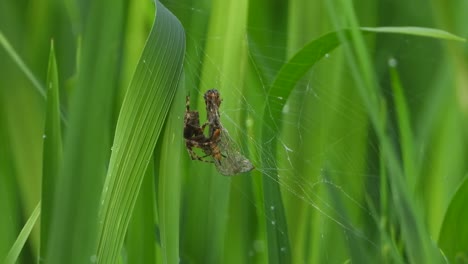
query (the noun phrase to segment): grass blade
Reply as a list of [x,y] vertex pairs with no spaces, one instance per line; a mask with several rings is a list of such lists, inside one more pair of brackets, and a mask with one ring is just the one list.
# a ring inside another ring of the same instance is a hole
[[181,74],[185,48],[185,36],[182,27],[177,19],[160,3],[156,2],[157,7],[156,19],[133,78],[124,100],[117,124],[110,163],[102,197],[102,205],[100,211],[100,219],[99,244],[97,250],[97,258],[99,262],[108,263],[116,263],[122,246],[126,231],[145,172],[173,99]]
[[[270,102],[280,106],[271,111],[281,111],[282,107],[288,98],[292,89],[297,82],[316,62],[320,60],[328,53],[334,50],[343,41],[338,38],[338,34],[342,34],[347,38],[344,40],[349,40],[351,31],[347,29],[329,33],[311,42],[305,46],[292,57],[288,62],[283,65],[277,74],[270,90],[270,100],[275,100]],[[412,28],[412,30],[402,27],[384,27],[374,28],[364,27],[360,29],[364,32],[404,34],[442,39],[448,39],[460,41],[465,41],[465,39],[441,30],[434,30],[427,28]],[[274,117],[278,114],[272,113]]]
[[46,92],[43,86],[34,75],[32,72],[26,65],[19,55],[14,49],[5,37],[1,31],[0,32],[0,44],[11,58],[18,66],[32,84],[35,87],[37,92],[44,98],[46,97]]
[[466,39],[450,33],[446,31],[437,29],[430,28],[416,27],[373,27],[375,28],[367,27],[361,27],[361,30],[369,32],[382,33],[404,34],[409,35],[427,37],[450,40],[458,41],[462,42],[466,42]]
[[[4,260],[21,229],[22,219],[19,214],[20,206],[14,202],[18,200],[18,187],[16,181],[17,174],[14,171],[15,164],[13,163],[14,157],[11,142],[11,137],[6,129],[0,129],[0,207],[0,211],[4,217],[0,217],[0,261]],[[0,124],[5,124],[7,121],[7,108],[4,104],[0,104]],[[4,93],[0,90],[0,102],[5,102]]]
[[449,205],[442,225],[439,237],[439,241],[438,243],[443,253],[450,263],[463,263],[466,261],[468,254],[467,247],[468,249],[468,227],[466,219],[468,219],[468,212],[466,209],[466,202],[468,199],[468,178],[465,177],[465,179],[456,192]]
[[[183,138],[180,120],[176,117],[182,116],[185,104],[185,89],[179,89],[177,93],[165,126],[165,130],[163,135],[160,153],[165,153],[161,157],[159,170],[158,199],[159,225],[160,229],[161,247],[163,263],[178,263],[180,258],[179,247],[180,227],[180,215],[182,176],[181,169],[182,165],[181,156],[187,153],[181,152],[182,148],[182,142],[181,138]],[[184,85],[182,81],[180,87]]]
[[142,264],[149,263],[156,263],[156,236],[148,230],[154,230],[155,224],[155,215],[156,203],[154,178],[155,174],[153,161],[149,165],[144,177],[143,181],[130,223],[128,228],[126,241],[125,244],[128,256],[128,263]]
[[59,90],[57,62],[56,64],[54,44],[52,40],[51,45],[48,70],[47,79],[48,86],[47,93],[47,103],[46,120],[44,133],[43,158],[42,191],[42,203],[41,226],[41,243],[39,259],[46,254],[47,250],[49,232],[51,225],[51,217],[54,198],[56,195],[55,185],[59,176],[60,168],[62,161],[62,143],[61,132],[60,113]]
[[[276,153],[277,141],[277,135],[275,131],[280,131],[281,124],[276,120],[281,120],[282,110],[286,102],[299,79],[318,61],[340,44],[337,34],[333,32],[311,42],[294,55],[290,60],[281,67],[272,84],[267,97],[269,101],[265,105],[262,130],[262,135],[263,145],[267,148],[263,151],[266,155],[262,156],[262,167],[275,169],[263,175],[264,204],[265,208],[267,223],[268,248],[269,260],[270,263],[289,263],[291,259],[287,228],[282,199],[278,182],[278,175],[275,164],[276,159],[271,159],[270,153]],[[272,205],[276,210],[269,209]]]
[[8,264],[12,263],[10,264],[16,263],[17,259],[27,240],[36,222],[39,217],[41,209],[41,205],[39,202],[18,236],[15,242],[11,248],[3,263]]
[[[276,153],[277,139],[274,131],[279,131],[282,125],[276,120],[281,120],[282,110],[296,84],[313,65],[342,43],[353,39],[353,30],[342,30],[329,33],[311,42],[299,51],[287,62],[281,67],[272,84],[267,96],[268,100],[265,106],[262,130],[262,137],[265,148],[264,152],[269,154],[262,156],[262,167],[269,168],[275,168],[275,159],[271,159],[270,153]],[[268,221],[274,221],[279,227],[272,227],[271,224],[267,224],[267,228],[269,248],[269,261],[277,261],[283,263],[289,261],[287,256],[283,256],[278,252],[284,252],[289,251],[289,247],[284,241],[278,238],[285,234],[277,232],[280,230],[287,235],[281,196],[278,184],[277,171],[270,171],[268,175],[264,174],[263,180],[264,188],[265,205]],[[362,32],[382,32],[400,34],[408,34],[438,38],[448,38],[449,33],[443,34],[439,31],[423,30],[423,28],[414,29],[402,28],[362,28]],[[361,96],[371,109],[376,97],[371,93],[366,96]],[[367,88],[373,83],[371,78],[366,78]],[[279,209],[272,212],[273,211],[267,209],[273,204]],[[462,40],[453,37],[448,39]],[[361,90],[361,95],[367,93]],[[372,119],[377,120],[376,115]],[[374,114],[379,111],[373,111]],[[268,178],[273,177],[273,180]]]
[[[400,80],[399,74],[396,69],[396,65],[390,65],[390,74],[392,83],[392,87],[395,99],[396,111],[401,141],[402,156],[404,173],[407,180],[408,186],[411,193],[415,193],[416,185],[418,181],[417,173],[415,165],[416,164],[416,160],[414,152],[414,147],[413,134],[411,129],[409,112],[408,108],[406,104],[406,100]],[[389,64],[392,63],[390,58]]]
[[80,53],[77,84],[70,102],[70,120],[64,145],[64,160],[60,175],[56,182],[57,198],[54,202],[51,224],[54,228],[50,230],[47,255],[42,260],[48,263],[86,263],[95,260],[95,253],[97,241],[98,219],[98,211],[104,176],[110,153],[110,138],[112,126],[112,112],[119,68],[118,60],[120,53],[122,34],[123,1],[96,1],[89,4],[84,29],[82,47]]
[[[421,215],[419,208],[415,206],[414,200],[410,198],[409,191],[403,180],[404,174],[399,161],[396,150],[390,138],[379,119],[379,110],[381,106],[379,100],[380,96],[377,82],[362,33],[358,28],[358,20],[352,3],[344,1],[339,1],[341,7],[343,7],[340,14],[337,14],[331,1],[327,3],[333,17],[335,27],[339,27],[343,24],[351,26],[350,35],[350,46],[344,46],[349,66],[352,71],[354,79],[357,85],[357,91],[364,103],[372,125],[378,138],[381,150],[387,159],[388,168],[390,176],[388,178],[391,186],[393,202],[395,206],[396,215],[401,225],[403,237],[405,241],[406,251],[408,253],[410,261],[418,263],[431,263],[441,261],[440,257],[428,235],[422,222]],[[347,41],[347,36],[340,32],[339,36],[342,41]]]

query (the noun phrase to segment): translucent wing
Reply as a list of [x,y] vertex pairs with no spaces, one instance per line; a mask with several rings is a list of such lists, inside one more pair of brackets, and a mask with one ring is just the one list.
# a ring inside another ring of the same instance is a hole
[[220,160],[214,159],[215,164],[218,171],[222,174],[226,176],[230,176],[250,171],[255,168],[250,161],[240,153],[238,149],[236,144],[229,135],[228,131],[222,127],[218,146],[220,151],[223,157]]

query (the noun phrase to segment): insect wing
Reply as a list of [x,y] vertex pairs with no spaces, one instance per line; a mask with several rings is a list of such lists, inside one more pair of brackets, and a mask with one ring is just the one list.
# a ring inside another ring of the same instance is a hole
[[220,139],[218,143],[218,146],[223,157],[222,159],[218,160],[215,159],[215,164],[218,171],[222,174],[226,176],[230,176],[250,171],[255,168],[250,161],[239,152],[236,144],[229,135],[226,129],[222,128],[221,130]]

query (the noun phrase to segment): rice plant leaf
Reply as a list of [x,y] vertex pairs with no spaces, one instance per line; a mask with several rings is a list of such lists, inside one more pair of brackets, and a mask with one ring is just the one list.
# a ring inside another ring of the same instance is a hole
[[149,230],[153,230],[156,222],[155,215],[156,204],[155,191],[155,185],[154,180],[155,176],[154,169],[154,163],[152,160],[147,169],[132,216],[127,232],[127,236],[125,242],[128,263],[143,263],[157,263],[156,253],[156,236],[147,231]]
[[[280,131],[281,124],[276,120],[281,120],[281,116],[282,110],[292,90],[300,78],[318,61],[340,44],[337,34],[332,32],[308,44],[282,66],[275,78],[268,93],[268,101],[265,105],[262,132],[263,145],[266,149],[262,152],[269,155],[262,155],[262,167],[269,168],[273,170],[263,174],[264,205],[265,209],[267,222],[268,252],[268,259],[270,263],[290,263],[291,259],[286,220],[285,216],[283,203],[280,190],[278,183],[278,172],[276,171],[275,160],[271,158],[271,153],[276,153],[277,142],[276,131]],[[275,210],[269,208],[273,206]]]
[[414,149],[413,132],[412,134],[411,125],[409,111],[406,102],[407,102],[405,97],[399,75],[394,65],[390,65],[390,73],[395,101],[396,111],[399,129],[401,140],[401,144],[403,160],[403,166],[405,177],[408,181],[409,190],[413,193],[415,190],[417,182],[417,176],[415,164],[416,164]]
[[[266,217],[265,218],[267,222],[266,225],[268,252],[268,263],[291,263],[290,247],[288,237],[287,226],[283,203],[279,186],[277,172],[276,170],[272,175],[270,170],[269,175],[264,174],[262,178],[263,180],[263,186],[264,204]],[[276,146],[271,143],[266,143],[265,148],[269,153],[273,153]],[[262,159],[263,165],[269,164],[271,161],[267,158]],[[267,136],[267,134],[263,134],[262,137]],[[269,208],[275,208],[273,210]]]
[[380,33],[384,33],[403,34],[416,36],[436,38],[439,39],[453,40],[455,41],[466,42],[466,39],[450,33],[446,31],[437,29],[430,28],[416,27],[374,27],[376,28],[368,27],[361,27],[361,31]]
[[28,80],[32,83],[38,93],[44,98],[46,97],[46,91],[43,86],[38,80],[19,55],[16,51],[11,45],[7,39],[3,34],[1,30],[0,31],[0,45],[4,48],[6,52],[17,65],[26,76]]
[[42,203],[41,226],[41,239],[40,256],[46,255],[50,226],[51,228],[51,216],[54,198],[56,195],[55,185],[59,176],[60,168],[62,161],[62,144],[61,133],[60,110],[58,73],[53,40],[52,42],[50,52],[47,79],[47,104],[45,128],[43,137],[44,141],[43,148],[43,164],[42,187]]
[[466,209],[466,202],[468,199],[468,177],[465,177],[465,179],[456,192],[451,201],[446,212],[440,232],[438,244],[441,250],[450,263],[465,263],[468,259],[468,212]]
[[181,74],[185,50],[185,33],[179,21],[160,2],[156,2],[156,19],[142,54],[134,76],[125,96],[118,119],[109,167],[105,182],[100,211],[100,219],[99,242],[97,250],[97,261],[103,263],[117,263],[125,235],[144,175],[175,94]]
[[[3,46],[6,52],[17,65],[31,83],[36,90],[41,96],[42,98],[46,99],[47,92],[43,85],[35,76],[33,72],[29,68],[16,51],[11,45],[7,39],[3,34],[0,29],[0,46]],[[61,118],[63,124],[67,124],[67,119],[62,109],[60,110]]]
[[[163,263],[176,263],[180,262],[179,244],[180,230],[179,231],[180,221],[181,187],[183,185],[181,176],[183,175],[181,171],[182,165],[181,155],[186,155],[185,150],[182,154],[182,136],[181,122],[177,117],[182,116],[185,103],[185,89],[178,89],[165,126],[161,144],[160,153],[165,153],[161,157],[158,175],[159,176],[158,189],[158,205],[160,233],[162,257]],[[184,85],[182,80],[180,87]]]
[[[275,105],[275,109],[271,109],[274,117],[280,114],[281,110],[288,98],[290,93],[299,79],[317,62],[341,44],[338,34],[344,33],[348,41],[352,30],[345,29],[340,32],[335,31],[327,34],[309,43],[300,50],[287,62],[283,65],[277,74],[269,92],[269,101],[268,105]],[[365,27],[360,29],[364,32],[404,34],[450,40],[465,41],[465,39],[441,30],[427,28],[405,27],[383,27],[373,28]]]
[[[265,104],[264,109],[264,122],[262,128],[262,138],[265,149],[263,153],[268,153],[262,156],[262,167],[267,168],[274,168],[268,174],[264,173],[263,176],[265,207],[267,218],[270,224],[267,224],[269,263],[286,263],[290,262],[289,249],[289,243],[284,239],[287,235],[286,223],[280,190],[278,183],[278,174],[275,168],[276,157],[272,159],[271,153],[276,153],[277,141],[277,135],[275,131],[281,131],[281,117],[283,108],[296,84],[304,75],[309,70],[320,60],[342,43],[341,36],[344,36],[343,41],[350,41],[352,32],[351,28],[329,33],[313,41],[306,45],[300,50],[287,62],[281,67],[269,89],[267,96],[268,100]],[[388,28],[361,28],[362,32],[367,32],[405,34],[443,39],[460,40],[464,39],[453,37],[450,33],[443,34],[444,31],[420,28],[390,27]],[[273,211],[267,209],[273,204],[277,209]],[[274,228],[271,223],[277,225]]]
[[9,264],[17,263],[16,262],[29,236],[39,217],[41,210],[41,203],[39,202],[33,211],[31,215],[18,236],[15,242],[11,248],[8,254],[2,263]]
[[[370,250],[366,250],[363,245],[359,240],[357,235],[354,234],[347,236],[347,243],[352,262],[355,263],[369,263],[373,262],[369,258],[370,254],[365,254],[370,252]],[[332,187],[331,185],[327,185],[327,190],[330,196],[333,206],[340,214],[343,219],[347,219],[346,222],[351,222],[351,218],[347,208],[342,198],[338,192],[336,188]],[[328,180],[330,179],[328,170],[324,170],[324,178]],[[344,228],[343,232],[348,233],[351,227],[346,227],[348,228]],[[360,232],[358,231],[352,231],[355,232]],[[358,234],[359,235],[363,234]]]
[[51,217],[51,226],[48,236],[47,254],[40,260],[49,263],[87,263],[96,259],[95,254],[97,245],[98,215],[102,190],[111,148],[112,112],[119,68],[118,61],[121,51],[123,16],[124,4],[122,0],[112,1],[106,0],[90,2],[86,11],[86,19],[83,26],[82,45],[80,52],[77,81],[70,104],[70,121],[64,143],[63,165],[56,183],[57,198],[55,199]]
[[[20,217],[19,210],[20,206],[16,202],[18,198],[18,192],[15,183],[15,174],[13,169],[14,165],[12,155],[12,149],[10,145],[11,141],[6,129],[0,129],[0,207],[0,211],[4,217],[0,217],[0,262],[4,260],[12,245],[16,239],[21,228],[18,223],[20,223],[22,218]],[[0,104],[0,124],[4,124],[6,118],[5,114],[6,112],[3,104]],[[0,91],[0,101],[4,103],[3,94]]]

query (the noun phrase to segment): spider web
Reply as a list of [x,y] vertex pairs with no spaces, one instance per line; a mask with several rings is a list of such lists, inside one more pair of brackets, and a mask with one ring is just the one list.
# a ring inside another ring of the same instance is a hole
[[[284,106],[282,119],[277,121],[271,130],[282,129],[275,132],[278,144],[276,156],[272,153],[266,153],[264,143],[250,131],[262,126],[263,111],[250,101],[261,101],[268,93],[268,80],[273,80],[278,69],[265,64],[261,66],[254,62],[259,58],[267,61],[275,60],[252,50],[248,51],[249,63],[258,80],[260,87],[250,92],[245,92],[245,83],[241,83],[224,73],[221,65],[203,50],[207,41],[222,43],[224,36],[211,36],[208,40],[187,31],[188,42],[194,44],[195,54],[187,54],[185,71],[186,75],[186,85],[195,84],[190,94],[193,101],[199,102],[195,109],[199,110],[203,122],[203,107],[201,99],[207,89],[221,87],[221,97],[223,101],[220,108],[221,122],[238,143],[235,147],[255,165],[257,172],[251,177],[259,177],[259,172],[278,182],[282,190],[286,211],[294,204],[304,207],[312,207],[319,216],[319,224],[324,226],[334,224],[346,234],[367,242],[371,247],[375,246],[374,238],[367,236],[362,230],[362,226],[355,226],[346,214],[342,213],[329,193],[339,196],[346,204],[371,217],[377,217],[369,211],[361,194],[354,193],[353,188],[348,187],[353,178],[366,178],[371,181],[378,179],[360,164],[351,164],[343,169],[333,166],[327,167],[327,162],[355,160],[342,150],[345,143],[368,127],[361,125],[348,129],[342,134],[330,135],[324,146],[313,142],[322,127],[327,125],[320,116],[309,114],[314,111],[340,116],[351,121],[367,119],[362,103],[344,98],[336,98],[340,95],[327,89],[331,84],[329,80],[320,77],[321,67],[325,68],[334,63],[334,53],[330,54],[307,74],[299,83]],[[165,4],[172,9],[181,9],[195,17],[209,15],[209,10],[187,6],[172,1]],[[252,199],[245,189],[232,189],[258,209],[263,210],[263,205]],[[210,67],[215,83],[205,83],[200,68]],[[261,156],[267,156],[273,161],[274,167],[262,167]],[[229,108],[229,101],[231,96],[242,100],[237,104],[237,108]],[[279,51],[286,50],[286,46],[271,46],[265,48]],[[240,112],[246,113],[244,120],[238,121]],[[336,99],[345,102],[336,109]],[[304,170],[314,175],[303,175]],[[327,234],[325,233],[320,235],[325,240]],[[275,210],[276,206],[271,204],[270,209]],[[283,34],[274,30],[273,34]],[[211,166],[211,164],[203,164],[199,166]],[[253,30],[271,30],[269,29],[249,29]],[[275,104],[268,107],[276,108]],[[278,179],[274,174],[277,170]],[[279,63],[286,63],[285,59]],[[361,124],[365,122],[355,122]]]
[[[235,147],[255,165],[255,170],[250,177],[261,177],[261,174],[278,183],[281,189],[288,225],[304,225],[312,221],[315,230],[320,230],[319,241],[309,241],[310,244],[323,242],[329,245],[336,232],[341,232],[346,240],[358,241],[374,252],[378,251],[379,237],[374,234],[369,234],[370,226],[378,226],[379,215],[376,211],[379,203],[378,197],[379,175],[379,150],[372,131],[364,105],[357,96],[350,93],[346,84],[352,85],[353,81],[339,50],[326,55],[324,59],[315,65],[298,84],[281,110],[283,114],[280,120],[275,120],[274,127],[268,127],[275,136],[269,142],[257,137],[264,124],[263,106],[257,102],[268,102],[268,86],[274,78],[278,70],[277,65],[287,62],[274,57],[269,57],[257,50],[270,50],[283,51],[287,49],[286,45],[246,47],[248,53],[244,78],[254,78],[259,87],[244,87],[254,82],[242,82],[224,72],[223,66],[203,50],[208,42],[221,45],[227,36],[223,35],[206,37],[192,32],[186,32],[189,45],[193,50],[187,54],[185,70],[186,74],[186,84],[194,101],[199,101],[194,108],[199,110],[202,121],[204,115],[202,101],[203,94],[208,89],[219,88],[223,102],[220,108],[221,122],[233,137]],[[262,201],[254,198],[250,191],[234,184],[230,192],[253,206],[262,217],[267,217]],[[209,16],[210,12],[207,8],[183,5],[174,1],[166,1],[166,6],[172,10],[188,13],[193,17]],[[266,246],[265,242],[259,241],[253,245],[249,254],[253,255],[263,251]],[[269,144],[274,138],[277,142],[276,153],[269,153],[265,144]],[[209,66],[212,82],[206,82],[201,69]],[[301,235],[289,230],[291,248]],[[249,28],[249,31],[267,31],[277,35],[285,35],[281,32],[263,28]],[[262,167],[262,156],[272,161],[273,167]],[[332,259],[333,252],[324,246],[322,253]],[[276,211],[277,205],[271,204],[268,209]],[[237,98],[241,102],[229,102],[232,98]],[[333,67],[337,72],[326,72]],[[277,110],[277,105],[266,105]],[[249,43],[248,36],[245,36],[245,43]],[[284,233],[281,227],[277,227],[280,233]],[[309,41],[319,37],[314,35]],[[333,79],[339,75],[341,80]],[[277,224],[271,219],[271,225]],[[419,98],[417,94],[410,97]],[[249,177],[244,175],[236,177]]]

